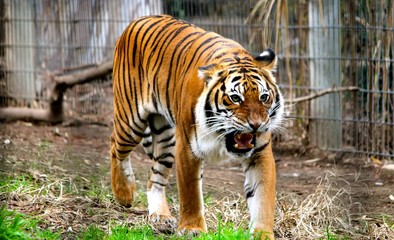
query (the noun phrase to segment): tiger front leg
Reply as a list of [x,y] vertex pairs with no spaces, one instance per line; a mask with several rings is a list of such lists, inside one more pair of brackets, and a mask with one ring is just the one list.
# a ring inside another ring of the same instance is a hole
[[245,175],[245,182],[244,186],[247,202],[251,217],[250,222],[250,231],[263,239],[274,239],[273,229],[274,221],[275,197],[275,190],[276,174],[275,163],[272,152],[271,143],[270,142],[267,147],[261,152],[256,154],[248,161],[243,164],[243,168]]
[[147,194],[148,198],[149,221],[151,226],[161,232],[166,233],[173,233],[176,229],[176,218],[172,217],[166,198],[165,189],[164,187],[160,187],[154,186],[156,187],[151,187]]
[[150,140],[146,139],[144,146],[147,154],[152,158],[153,162],[150,172],[147,188],[148,207],[149,213],[149,219],[151,226],[161,232],[172,233],[176,230],[176,219],[171,214],[166,197],[166,188],[173,164],[174,164],[174,154],[173,152],[175,144],[174,131],[165,119],[159,116],[150,117],[150,126],[152,138]]
[[131,164],[128,156],[130,153],[132,148],[129,150],[123,152],[126,153],[122,155],[117,149],[116,144],[116,137],[114,133],[111,138],[111,146],[110,150],[111,164],[111,179],[112,191],[114,195],[120,204],[126,207],[131,207],[131,206],[136,194],[136,186],[135,179]]
[[183,143],[182,141],[177,141],[176,160],[176,167],[178,190],[180,208],[179,209],[180,218],[179,222],[178,231],[179,235],[197,235],[202,232],[206,232],[207,228],[204,216],[204,210],[202,190],[202,161],[192,157],[191,151],[188,145]]

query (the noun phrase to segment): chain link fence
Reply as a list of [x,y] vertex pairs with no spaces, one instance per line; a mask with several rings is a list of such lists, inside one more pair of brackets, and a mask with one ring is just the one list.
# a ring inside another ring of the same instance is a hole
[[[217,32],[240,43],[251,52],[257,53],[268,47],[275,49],[279,58],[277,78],[287,100],[287,133],[280,136],[279,141],[288,141],[295,138],[307,144],[334,151],[347,152],[390,159],[394,158],[394,102],[393,41],[394,3],[389,0],[346,1],[342,0],[304,0],[300,1],[274,0],[251,0],[247,1],[227,0],[132,0],[128,1],[84,0],[0,0],[0,107],[25,106],[32,108],[45,108],[52,77],[60,74],[76,72],[112,58],[113,48],[116,40],[131,20],[144,15],[164,13],[192,22],[205,29]],[[112,110],[111,82],[109,76],[91,83],[77,86],[67,92],[65,102],[68,116],[86,118],[96,121],[109,121]],[[308,101],[299,101],[302,96],[312,96]],[[321,90],[329,93],[316,98]],[[329,91],[340,87],[341,91]]]

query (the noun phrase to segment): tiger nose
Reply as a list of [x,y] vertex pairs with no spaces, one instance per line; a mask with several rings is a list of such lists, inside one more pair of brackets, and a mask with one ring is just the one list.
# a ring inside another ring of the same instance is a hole
[[262,123],[260,122],[262,121],[249,121],[249,124],[251,128],[255,131],[257,131],[260,127]]

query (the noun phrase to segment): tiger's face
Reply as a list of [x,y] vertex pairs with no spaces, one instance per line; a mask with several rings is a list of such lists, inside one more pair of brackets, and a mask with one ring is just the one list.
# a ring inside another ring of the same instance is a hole
[[[267,58],[264,58],[266,65],[248,64],[242,63],[238,64],[234,64],[229,68],[221,66],[209,66],[210,69],[200,68],[200,78],[206,79],[206,84],[205,91],[203,95],[206,96],[203,108],[204,120],[201,119],[197,122],[201,125],[199,133],[207,138],[213,139],[217,143],[219,142],[224,145],[227,152],[234,157],[248,157],[262,144],[259,140],[260,136],[266,133],[274,130],[280,126],[282,120],[283,110],[283,100],[272,73],[276,59],[271,59],[267,65]],[[201,71],[208,70],[203,74]],[[204,121],[204,125],[200,123]]]

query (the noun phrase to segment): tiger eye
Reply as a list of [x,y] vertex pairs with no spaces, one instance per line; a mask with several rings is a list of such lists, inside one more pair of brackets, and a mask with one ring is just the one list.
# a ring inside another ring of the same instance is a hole
[[264,103],[267,103],[270,97],[269,94],[265,93],[260,96],[260,101]]
[[230,96],[229,95],[230,100],[235,103],[238,103],[242,101],[241,97],[238,95],[234,94]]

